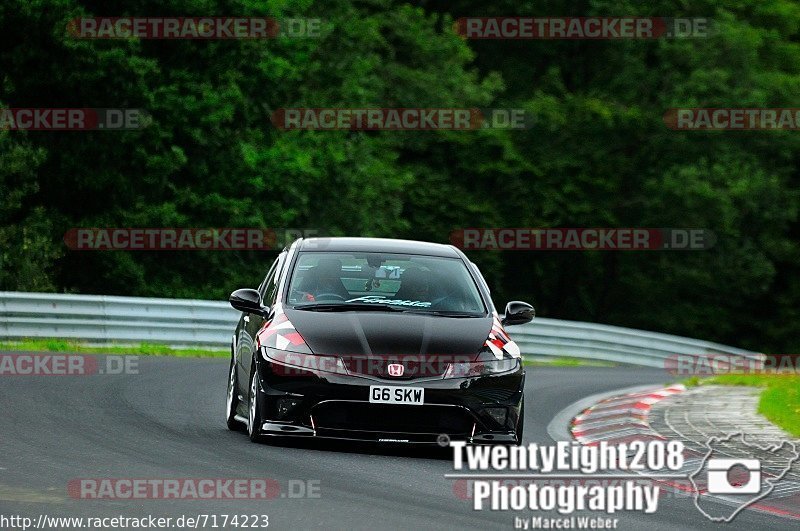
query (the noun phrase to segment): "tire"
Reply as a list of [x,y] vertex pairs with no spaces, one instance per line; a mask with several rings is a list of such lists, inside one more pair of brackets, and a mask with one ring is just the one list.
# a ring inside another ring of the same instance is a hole
[[250,382],[248,396],[248,433],[249,437],[252,442],[259,442],[263,439],[260,433],[260,428],[264,421],[261,396],[262,392],[259,388],[255,363],[253,363],[250,378]]
[[524,414],[524,398],[523,398],[520,409],[520,412],[516,432],[517,441],[516,443],[518,446],[522,444],[524,428],[524,423],[525,419]]
[[226,398],[226,424],[229,430],[234,431],[240,431],[243,427],[243,423],[236,419],[237,409],[239,404],[236,365],[233,357],[232,356],[229,372],[228,384]]

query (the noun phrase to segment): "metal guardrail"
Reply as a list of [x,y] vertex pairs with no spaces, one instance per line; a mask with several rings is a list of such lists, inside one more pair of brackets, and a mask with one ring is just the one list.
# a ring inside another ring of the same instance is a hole
[[0,338],[52,338],[71,339],[103,344],[159,343],[175,345],[225,348],[228,344],[239,315],[227,302],[181,299],[171,299],[13,292],[0,292]]
[[763,354],[707,341],[660,333],[592,323],[541,318],[536,318],[531,324],[508,328],[509,333],[527,358],[550,357],[569,357],[623,363],[652,367],[664,368],[666,358],[674,357],[673,363],[677,363],[679,355],[682,361],[708,356],[717,355],[748,358],[762,365],[765,358]]
[[[227,348],[240,313],[222,301],[12,292],[0,292],[0,339],[51,338],[75,340],[98,344],[113,344],[154,343],[181,346]],[[509,327],[509,332],[527,358],[573,357],[663,368],[666,359],[673,355],[696,356],[719,354],[763,360],[762,354],[701,340],[600,324],[542,318],[537,317],[531,324]]]

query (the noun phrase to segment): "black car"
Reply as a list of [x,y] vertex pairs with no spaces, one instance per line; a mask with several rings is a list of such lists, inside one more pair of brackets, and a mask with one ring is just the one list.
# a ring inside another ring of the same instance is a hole
[[532,305],[510,301],[501,320],[492,303],[486,282],[476,266],[458,249],[449,245],[376,238],[317,238],[296,240],[278,256],[258,289],[239,289],[231,294],[230,305],[243,312],[233,336],[227,399],[227,425],[232,431],[246,426],[251,439],[257,441],[266,436],[316,437],[389,443],[434,444],[453,439],[479,443],[520,444],[523,431],[523,391],[525,374],[519,349],[502,327],[529,322],[535,314]]

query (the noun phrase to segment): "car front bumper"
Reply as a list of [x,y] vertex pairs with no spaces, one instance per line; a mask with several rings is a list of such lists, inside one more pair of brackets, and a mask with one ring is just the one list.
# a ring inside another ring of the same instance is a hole
[[[435,377],[404,380],[378,378],[359,374],[343,374],[305,368],[301,370],[261,356],[256,365],[258,377],[263,391],[260,395],[266,420],[261,427],[261,435],[327,438],[381,443],[446,445],[448,440],[465,440],[471,443],[499,443],[512,444],[517,442],[517,430],[522,403],[525,374],[521,361],[514,370],[499,374],[450,378]],[[424,387],[424,405],[369,403],[370,386],[374,385]]]

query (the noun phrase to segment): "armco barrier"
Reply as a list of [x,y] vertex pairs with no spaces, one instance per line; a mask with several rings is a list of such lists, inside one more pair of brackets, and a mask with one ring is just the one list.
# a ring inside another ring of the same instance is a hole
[[[0,339],[51,338],[77,340],[101,344],[161,343],[176,346],[191,346],[225,348],[230,344],[231,335],[239,314],[224,301],[217,301],[13,292],[0,292]],[[668,356],[677,354],[695,356],[718,354],[764,359],[761,354],[701,340],[600,324],[542,318],[537,317],[531,324],[509,327],[509,332],[526,357],[569,357],[599,360],[662,368]]]
[[0,338],[56,338],[80,340],[95,343],[160,343],[174,345],[194,345],[220,348],[228,345],[239,314],[225,302],[219,301],[80,295],[10,292],[0,292]]

